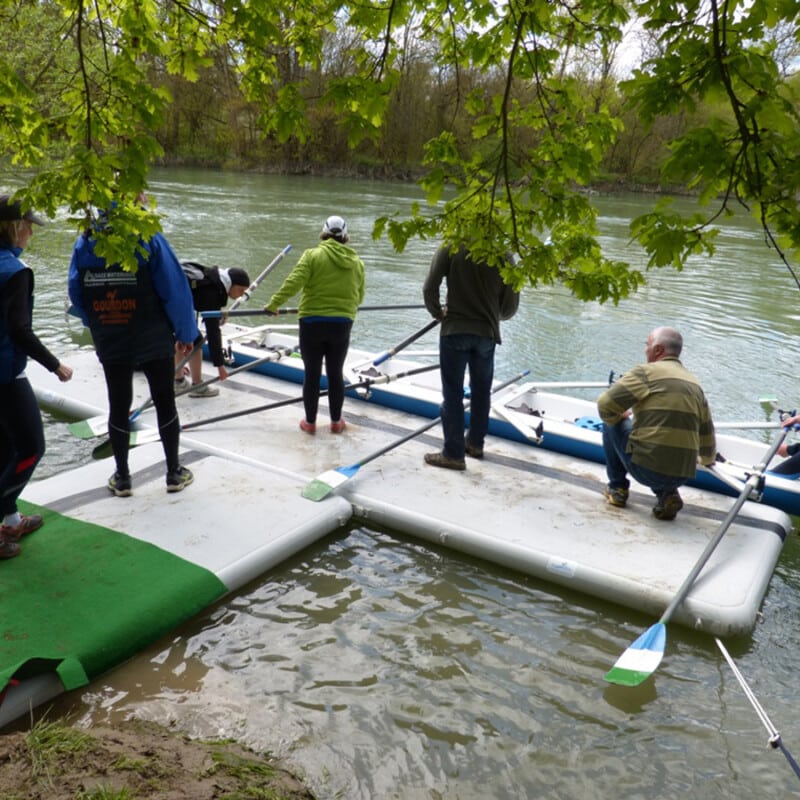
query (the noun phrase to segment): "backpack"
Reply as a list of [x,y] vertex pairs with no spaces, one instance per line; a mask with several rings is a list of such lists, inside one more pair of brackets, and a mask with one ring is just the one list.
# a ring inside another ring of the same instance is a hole
[[206,278],[206,271],[208,268],[193,262],[182,262],[181,266],[186,277],[190,284],[190,288],[194,288],[201,281]]

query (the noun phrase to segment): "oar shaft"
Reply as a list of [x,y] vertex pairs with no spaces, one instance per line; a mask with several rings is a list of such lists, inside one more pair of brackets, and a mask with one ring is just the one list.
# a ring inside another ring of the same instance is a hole
[[[219,310],[210,310],[200,312],[203,318],[236,317],[261,316],[267,315],[272,316],[289,315],[298,314],[300,311],[299,307],[291,307],[281,308],[273,312],[269,312],[265,309],[255,309],[235,310],[232,305],[228,310],[223,309]],[[426,308],[421,304],[398,304],[394,305],[364,305],[357,308],[357,312],[399,310],[416,310]]]
[[[229,378],[241,372],[249,370],[264,363],[277,360],[284,355],[290,355],[295,349],[286,347],[271,351],[269,354],[228,371],[226,376]],[[215,383],[222,379],[217,375],[197,384],[193,384],[175,393],[177,397],[198,390]]]
[[293,248],[290,243],[274,258],[245,291],[241,297],[236,299],[231,305],[227,313],[229,313],[237,308],[241,304],[250,298],[250,296],[258,287],[261,282],[275,267],[288,252]]
[[720,525],[715,535],[708,543],[700,558],[686,578],[673,599],[659,620],[661,624],[666,624],[685,597],[696,579],[742,507],[757,484],[788,433],[788,429],[784,428],[769,449],[763,460],[754,473],[747,479],[742,490]]
[[[398,439],[392,442],[358,461],[357,466],[362,466],[423,433],[441,422],[441,416],[439,416]],[[526,370],[492,388],[492,393],[495,393],[512,384],[529,374],[529,370]],[[469,408],[470,402],[467,400],[464,404],[465,409]]]
[[[301,402],[304,397],[298,396],[251,408],[237,411],[215,417],[187,423],[181,426],[181,430],[187,430],[251,414],[274,409]],[[439,364],[430,364],[391,375],[385,375],[375,378],[369,378],[354,384],[346,385],[345,389],[349,391],[353,389],[369,387],[379,384],[388,383],[401,378],[409,377],[439,368]],[[329,392],[325,390],[320,393],[320,397],[326,396]]]
[[439,324],[439,320],[433,319],[420,329],[399,343],[399,344],[380,355],[372,361],[372,365],[377,366],[395,355],[409,345],[420,338]]
[[715,421],[714,426],[716,430],[754,430],[777,429],[782,427],[782,423],[778,421],[766,421],[762,422],[756,421],[743,421],[719,422]]
[[[188,353],[180,360],[174,370],[176,375],[187,365],[198,348],[202,346],[204,339],[203,334],[199,334],[193,343],[192,347]],[[153,399],[150,395],[142,404],[129,413],[129,420],[134,422],[141,414],[141,413],[153,405]]]

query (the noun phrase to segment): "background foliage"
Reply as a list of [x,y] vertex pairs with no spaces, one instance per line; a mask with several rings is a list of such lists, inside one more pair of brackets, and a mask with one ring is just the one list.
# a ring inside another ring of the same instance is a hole
[[[387,235],[400,251],[412,235],[464,243],[496,265],[511,284],[562,283],[580,298],[618,301],[644,282],[642,273],[602,254],[591,199],[593,186],[642,186],[697,193],[698,213],[687,220],[676,215],[664,198],[633,222],[631,234],[646,251],[648,267],[681,267],[692,253],[713,253],[714,221],[737,206],[747,208],[763,225],[766,241],[790,267],[799,250],[800,130],[795,76],[798,0],[629,0],[463,0],[377,0],[371,3],[300,0],[257,3],[240,0],[2,0],[0,10],[0,145],[11,166],[34,174],[23,193],[24,202],[50,213],[66,205],[79,227],[88,224],[97,209],[110,209],[111,223],[100,245],[110,260],[132,265],[136,241],[158,229],[156,209],[136,204],[153,163],[213,164],[229,168],[358,173],[418,179],[428,203],[375,221],[375,235]],[[502,260],[507,251],[517,258],[513,267]]]

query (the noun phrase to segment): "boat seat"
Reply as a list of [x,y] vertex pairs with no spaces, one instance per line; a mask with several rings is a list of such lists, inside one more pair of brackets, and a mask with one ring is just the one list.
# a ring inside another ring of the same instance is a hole
[[574,419],[575,425],[579,427],[596,431],[602,431],[604,423],[600,418],[588,416],[584,416]]

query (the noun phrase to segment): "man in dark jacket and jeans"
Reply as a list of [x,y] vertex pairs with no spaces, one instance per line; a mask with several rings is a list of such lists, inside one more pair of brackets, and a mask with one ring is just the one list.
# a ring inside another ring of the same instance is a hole
[[[238,299],[244,295],[250,284],[248,274],[240,268],[232,268],[206,267],[193,262],[184,262],[181,266],[187,278],[192,295],[194,308],[197,312],[208,311],[218,311],[227,303],[228,299]],[[217,317],[206,317],[204,321],[207,342],[212,363],[217,368],[220,381],[227,379],[220,326],[221,320]],[[192,355],[189,364],[192,387],[202,383],[202,351],[198,348]],[[189,397],[212,397],[219,394],[219,389],[211,384],[189,391]],[[176,377],[176,389],[187,387],[187,382],[184,376],[180,375]],[[176,354],[176,365],[181,359],[180,354]]]
[[[465,470],[465,454],[478,459],[483,457],[484,440],[488,430],[496,344],[501,344],[500,321],[510,319],[518,310],[519,294],[503,282],[500,272],[486,263],[474,261],[465,245],[453,248],[445,245],[440,248],[434,256],[423,287],[423,296],[426,307],[434,318],[441,320],[441,328],[439,349],[443,399],[442,407],[443,451],[425,454],[425,462],[431,465],[456,470]],[[470,377],[469,427],[465,439],[464,378],[468,366]],[[441,303],[440,288],[444,280],[447,288],[445,305]]]

